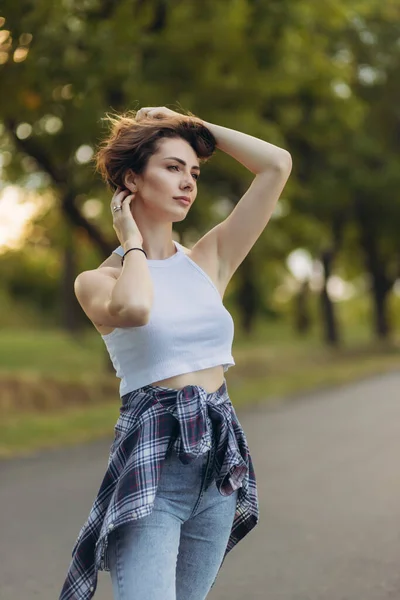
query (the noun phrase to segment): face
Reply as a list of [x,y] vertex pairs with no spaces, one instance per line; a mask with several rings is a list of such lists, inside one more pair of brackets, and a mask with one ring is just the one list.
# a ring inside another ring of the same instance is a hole
[[[129,187],[136,186],[137,192],[133,202],[133,211],[140,210],[151,211],[151,217],[160,220],[174,222],[183,220],[194,201],[197,195],[197,181],[200,171],[199,160],[193,148],[184,140],[180,138],[165,138],[160,140],[158,151],[150,157],[145,170],[141,175],[132,175]],[[180,196],[185,196],[190,200],[187,204],[176,198]]]

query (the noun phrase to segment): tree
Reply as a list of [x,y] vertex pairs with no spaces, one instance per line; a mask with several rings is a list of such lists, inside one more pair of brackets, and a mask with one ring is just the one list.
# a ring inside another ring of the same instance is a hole
[[370,276],[373,310],[374,331],[379,338],[384,339],[389,337],[391,330],[390,317],[388,313],[388,299],[396,280],[400,275],[400,238],[398,234],[398,224],[400,220],[400,197],[398,191],[400,183],[399,155],[400,147],[400,120],[397,107],[400,88],[400,50],[398,42],[400,34],[400,8],[395,2],[379,3],[369,17],[356,20],[347,36],[349,50],[353,67],[353,90],[367,108],[362,129],[349,139],[348,163],[350,171],[348,178],[353,197],[353,217],[358,227],[360,244],[363,252],[365,267]]
[[[256,0],[234,0],[227,12],[225,4],[212,1],[179,0],[171,4],[163,0],[129,1],[89,0],[85,2],[52,3],[46,0],[22,4],[4,0],[3,9],[6,20],[1,33],[0,68],[4,88],[14,92],[0,97],[0,111],[9,136],[5,143],[14,149],[7,173],[13,182],[23,177],[28,156],[42,176],[42,184],[52,188],[71,233],[64,239],[76,241],[76,232],[85,232],[103,258],[117,245],[108,209],[89,219],[83,210],[90,197],[109,203],[109,193],[87,162],[103,131],[101,119],[106,111],[157,105],[182,106],[212,122],[242,130],[288,149],[293,155],[294,169],[282,199],[289,213],[272,221],[241,268],[232,291],[240,305],[244,327],[251,332],[257,314],[267,311],[269,289],[275,281],[275,261],[282,261],[300,240],[325,266],[325,280],[329,278],[353,214],[350,190],[358,190],[349,168],[349,140],[356,141],[369,113],[369,99],[352,90],[356,60],[348,59],[356,20],[372,18],[376,0],[337,0],[319,5],[312,0],[273,0],[261,3]],[[215,203],[224,197],[234,206],[250,183],[250,174],[231,158],[217,151],[202,177],[202,202],[196,202],[184,223],[176,225],[178,232],[200,235],[216,223]],[[324,289],[322,299],[326,339],[333,344],[339,339],[332,303]],[[80,266],[72,264],[73,242],[65,252],[64,279],[66,288],[71,287],[74,273]],[[396,115],[392,93],[386,101]],[[380,153],[386,153],[385,138],[381,137]],[[394,177],[386,190],[393,194]],[[304,225],[302,232],[296,231],[299,221]],[[391,241],[397,236],[387,228]],[[383,102],[379,114],[383,119]]]

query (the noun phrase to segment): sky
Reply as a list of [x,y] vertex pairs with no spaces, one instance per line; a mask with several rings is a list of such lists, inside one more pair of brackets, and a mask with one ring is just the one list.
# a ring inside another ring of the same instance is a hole
[[5,186],[0,195],[0,254],[9,249],[16,249],[20,247],[23,242],[25,232],[30,220],[43,208],[43,202],[40,202],[39,197],[33,193],[14,186]]

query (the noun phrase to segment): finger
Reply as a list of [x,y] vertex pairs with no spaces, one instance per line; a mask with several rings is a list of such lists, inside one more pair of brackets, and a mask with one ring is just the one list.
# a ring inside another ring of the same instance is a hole
[[114,217],[118,216],[118,212],[122,212],[122,206],[124,206],[120,203],[116,202],[115,204],[111,205],[110,209],[113,216]]
[[121,208],[118,208],[118,210],[116,210],[119,205],[115,205],[114,207],[111,207],[111,211],[114,221],[117,218],[119,213],[123,213],[122,212]]
[[[126,196],[127,190],[124,190],[124,191],[117,195],[112,201],[110,207],[113,216],[117,216],[117,213],[121,211],[122,213],[123,203],[123,202]],[[120,209],[116,210],[114,210],[118,207],[120,207]],[[125,196],[120,197],[122,196],[120,195],[125,194]]]
[[130,209],[130,204],[135,195],[135,193],[131,193],[123,199],[122,204],[122,210],[124,211],[125,206],[127,206],[129,211]]
[[120,188],[118,187],[114,192],[111,199],[111,204],[115,201],[117,197],[120,192]]
[[137,120],[139,117],[139,119],[144,118],[150,116],[149,113],[155,109],[157,107],[143,107],[137,112],[136,116]]
[[120,204],[122,199],[128,194],[129,194],[129,190],[120,188],[120,191],[114,193],[114,194],[111,200],[111,205]]
[[[125,204],[129,207],[131,201],[134,194],[128,194],[119,201],[116,201],[112,204],[111,209],[113,215],[118,216],[118,212],[124,214],[124,208]],[[115,210],[116,207],[120,207],[120,210]]]
[[126,189],[125,189],[120,192],[120,193],[117,197],[120,202],[121,204],[125,198],[131,193],[130,190]]

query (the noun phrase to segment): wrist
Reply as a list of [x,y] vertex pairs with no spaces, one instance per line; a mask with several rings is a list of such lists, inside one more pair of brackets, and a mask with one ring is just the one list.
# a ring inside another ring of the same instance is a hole
[[208,129],[210,133],[214,136],[216,142],[216,146],[217,148],[219,147],[218,132],[218,126],[216,126],[212,123],[202,120],[202,125]]
[[211,123],[204,120],[201,120],[201,124],[205,127],[211,131],[213,129],[214,125]]
[[126,251],[122,257],[121,262],[122,266],[124,263],[125,257],[135,252],[137,254],[138,252],[144,254],[147,260],[147,255],[145,251],[142,249],[138,247],[132,247]]
[[126,251],[130,249],[136,247],[143,248],[143,242],[139,239],[130,238],[122,244],[122,247],[125,253]]

